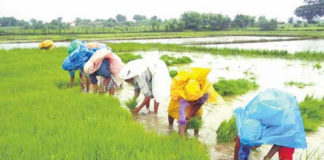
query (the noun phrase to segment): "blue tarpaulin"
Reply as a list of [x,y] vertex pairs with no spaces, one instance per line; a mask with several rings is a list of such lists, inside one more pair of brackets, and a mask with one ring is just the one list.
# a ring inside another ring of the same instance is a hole
[[94,53],[92,50],[91,50],[86,46],[82,44],[69,55],[65,59],[63,62],[62,68],[65,70],[70,71],[78,70],[79,69],[83,69],[84,64],[87,62]]
[[234,111],[238,133],[240,139],[242,145],[253,146],[265,144],[274,144],[287,147],[294,148],[307,148],[304,127],[296,97],[288,93],[275,89],[269,89],[265,91],[260,93],[255,97],[251,100],[245,108],[240,107]]

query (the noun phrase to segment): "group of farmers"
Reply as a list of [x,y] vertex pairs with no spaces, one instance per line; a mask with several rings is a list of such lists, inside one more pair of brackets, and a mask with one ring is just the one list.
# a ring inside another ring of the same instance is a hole
[[[145,96],[144,100],[132,112],[137,113],[145,106],[149,108],[151,99],[154,99],[154,113],[158,113],[159,104],[166,98],[170,97],[170,101],[168,109],[168,115],[169,125],[173,126],[174,119],[177,119],[179,132],[181,134],[185,134],[187,129],[188,122],[195,116],[202,117],[202,107],[206,102],[217,103],[222,100],[221,96],[216,92],[207,78],[211,70],[208,68],[190,68],[179,71],[175,77],[171,80],[166,63],[157,58],[145,58],[134,60],[124,64],[119,56],[114,53],[106,44],[95,42],[86,43],[85,41],[73,40],[68,47],[68,55],[63,62],[62,68],[70,73],[70,85],[72,88],[75,77],[75,71],[79,70],[79,76],[81,80],[81,88],[89,93],[90,83],[93,85],[93,92],[114,94],[116,90],[121,88],[124,81],[134,86],[134,98],[138,97],[141,92]],[[260,93],[245,107],[239,108],[234,111],[237,129],[237,133],[234,159],[239,160],[249,159],[250,150],[255,148],[264,144],[273,144],[272,148],[263,159],[269,159],[278,151],[280,160],[291,160],[294,152],[294,148],[306,148],[306,142],[304,129],[296,98],[288,93],[274,89],[269,89]],[[198,135],[197,128],[194,135]]]

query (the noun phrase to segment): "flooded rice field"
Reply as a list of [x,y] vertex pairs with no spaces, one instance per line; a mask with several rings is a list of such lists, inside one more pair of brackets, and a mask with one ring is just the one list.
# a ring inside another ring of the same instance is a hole
[[[137,43],[154,43],[173,44],[187,44],[201,42],[226,42],[245,41],[249,41],[254,40],[252,41],[263,40],[276,40],[291,39],[295,37],[273,37],[253,36],[222,36],[220,37],[212,37],[192,38],[183,38],[155,39],[147,39],[127,40],[109,40],[103,41],[101,42],[112,43],[132,42]],[[39,43],[0,43],[0,49],[4,49],[23,48],[37,48]],[[66,47],[68,46],[70,42],[55,42],[54,46],[59,47]]]
[[293,53],[301,51],[309,51],[324,52],[324,40],[322,39],[316,39],[312,40],[305,40],[287,41],[267,42],[250,43],[246,43],[226,44],[220,44],[208,45],[204,45],[205,47],[209,47],[216,48],[214,47],[221,48],[230,48],[249,49],[253,49],[272,50],[285,50],[289,52],[289,53]]
[[[208,78],[212,83],[216,82],[222,78],[229,79],[236,79],[240,78],[255,79],[260,88],[256,91],[252,91],[240,96],[232,97],[225,97],[223,103],[216,105],[209,104],[204,105],[203,126],[199,133],[199,140],[208,146],[210,153],[211,159],[231,159],[233,156],[234,144],[217,144],[216,135],[216,131],[221,122],[232,117],[234,109],[241,106],[245,106],[258,92],[270,88],[276,88],[285,90],[297,96],[298,101],[302,101],[306,95],[313,95],[318,98],[324,97],[324,69],[314,69],[313,66],[316,62],[295,60],[273,59],[252,58],[238,57],[227,57],[205,54],[184,53],[164,52],[155,51],[151,52],[136,52],[136,54],[141,54],[145,57],[150,56],[160,56],[164,54],[175,56],[189,56],[194,62],[189,65],[172,66],[168,69],[178,69],[191,66],[208,67],[213,68]],[[139,123],[143,124],[146,129],[155,131],[162,134],[168,134],[171,132],[177,132],[177,124],[172,128],[168,128],[167,109],[169,101],[167,98],[159,107],[159,112],[156,116],[153,112],[153,102],[151,102],[151,106],[149,110],[143,108],[139,115],[134,117]],[[324,153],[324,129],[322,126],[317,132],[307,135],[308,150],[297,149],[294,155],[294,159],[305,159],[306,154],[310,152],[316,152],[317,158]],[[123,90],[116,94],[118,98],[123,102],[134,95],[133,88],[126,84]],[[252,159],[261,159],[267,152],[271,146],[262,146],[257,152],[252,152]],[[286,86],[284,82],[293,81],[308,83],[313,82],[314,86],[308,86],[302,89],[292,86]],[[188,131],[189,136],[193,137],[193,130]],[[138,99],[138,102],[142,102],[143,96]],[[274,155],[275,159],[278,157]]]

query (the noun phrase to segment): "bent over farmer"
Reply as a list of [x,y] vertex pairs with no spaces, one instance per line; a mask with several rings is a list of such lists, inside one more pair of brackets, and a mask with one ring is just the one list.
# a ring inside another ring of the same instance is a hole
[[159,59],[155,58],[148,58],[144,59],[140,59],[131,61],[122,69],[121,74],[122,79],[131,84],[135,87],[135,93],[134,98],[138,97],[141,92],[145,97],[141,104],[132,111],[137,114],[145,105],[149,110],[150,101],[153,97],[154,101],[154,113],[157,114],[159,105],[161,101],[165,98],[169,96],[169,90],[171,79],[167,67],[165,63]]
[[[190,69],[178,72],[178,74],[172,79],[171,88],[171,98],[170,103],[168,109],[168,114],[169,126],[172,127],[173,125],[174,119],[178,119],[179,129],[179,134],[185,134],[186,132],[187,123],[195,116],[202,117],[202,111],[203,113],[202,105],[206,102],[217,102],[222,99],[214,89],[207,79],[207,75],[208,75],[211,69],[203,68],[192,68]],[[198,135],[198,129],[195,129],[195,135]]]

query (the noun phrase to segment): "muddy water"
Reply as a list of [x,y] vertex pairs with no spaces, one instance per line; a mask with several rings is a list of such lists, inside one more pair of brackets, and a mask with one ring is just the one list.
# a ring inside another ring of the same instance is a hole
[[[277,88],[285,90],[294,94],[297,96],[298,101],[302,101],[304,97],[308,94],[314,95],[316,97],[322,97],[324,94],[324,69],[318,70],[312,68],[315,62],[311,62],[295,60],[269,59],[250,58],[238,57],[224,57],[205,54],[179,53],[165,52],[154,51],[154,52],[137,52],[145,57],[153,55],[158,56],[165,54],[176,56],[188,56],[194,60],[193,64],[170,67],[170,69],[177,69],[192,66],[208,67],[213,68],[208,78],[211,82],[215,82],[222,78],[228,79],[249,78],[254,77],[259,85],[259,89],[240,96],[224,98],[224,103],[217,105],[204,105],[203,126],[200,131],[198,139],[209,147],[211,159],[231,159],[233,156],[234,144],[217,144],[216,137],[216,130],[222,121],[231,118],[234,109],[240,106],[245,106],[258,92],[268,88]],[[177,132],[177,124],[170,130],[168,127],[167,113],[168,99],[160,104],[159,112],[156,116],[152,113],[153,109],[153,102],[151,102],[151,106],[149,110],[143,108],[139,115],[134,117],[137,121],[145,126],[149,130],[153,130],[162,134],[167,134],[171,132]],[[317,150],[318,154],[324,153],[324,128],[320,128],[318,132],[307,135],[308,152]],[[125,85],[124,89],[116,95],[122,100],[122,102],[133,96],[133,89],[130,85]],[[308,83],[313,82],[315,86],[309,86],[302,89],[295,87],[287,87],[284,83],[288,81],[296,81]],[[252,159],[261,159],[266,153],[270,146],[261,146],[258,152],[252,153]],[[304,159],[306,154],[305,150],[297,149],[294,155],[295,159]],[[193,131],[189,129],[188,134],[193,137]],[[143,98],[142,94],[138,100],[139,104]]]
[[252,49],[256,49],[275,50],[286,50],[290,53],[293,53],[301,51],[311,51],[324,52],[324,44],[323,46],[324,41],[323,39],[319,39],[317,40],[304,40],[288,41],[274,42],[246,43],[226,44],[206,45],[203,46],[208,47],[227,48]]
[[[148,39],[128,40],[109,40],[103,41],[101,42],[116,43],[126,42],[147,43],[161,43],[180,44],[184,44],[202,42],[231,42],[235,41],[254,40],[273,40],[286,39],[290,39],[294,37],[272,37],[252,36],[223,36],[221,37],[211,37],[191,38],[180,38],[160,39]],[[0,43],[0,49],[4,49],[23,48],[37,48],[39,44],[40,43]],[[66,47],[68,46],[70,42],[55,42],[54,46],[59,47]]]
[[188,44],[195,43],[200,42],[198,43],[207,42],[228,42],[254,40],[276,40],[291,39],[294,37],[274,37],[256,36],[222,36],[218,37],[208,37],[188,38],[180,38],[160,39],[149,39],[129,40],[119,40],[105,41],[107,42],[111,42],[115,43],[126,42],[147,43],[157,43],[184,44]]

